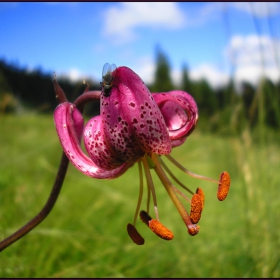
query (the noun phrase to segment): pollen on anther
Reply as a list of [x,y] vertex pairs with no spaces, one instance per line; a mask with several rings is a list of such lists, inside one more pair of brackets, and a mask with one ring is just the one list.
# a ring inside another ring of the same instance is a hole
[[217,198],[221,201],[223,201],[227,196],[229,191],[230,185],[230,176],[228,172],[226,171],[221,173],[220,178],[217,194]]
[[143,237],[141,236],[137,230],[132,224],[128,223],[127,228],[127,230],[128,234],[133,241],[138,245],[143,245],[145,241]]
[[167,228],[157,220],[153,219],[152,218],[149,222],[149,228],[158,236],[163,239],[168,240],[172,240],[174,238],[174,234]]
[[203,190],[201,188],[197,188],[196,193],[196,194],[200,195],[200,196],[202,203],[202,209],[203,211],[205,198]]
[[195,224],[200,220],[202,209],[202,203],[201,198],[199,194],[194,194],[191,201],[191,207],[190,218],[192,223]]

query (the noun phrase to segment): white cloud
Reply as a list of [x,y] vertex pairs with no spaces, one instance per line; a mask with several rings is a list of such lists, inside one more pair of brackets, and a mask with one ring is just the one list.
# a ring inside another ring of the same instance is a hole
[[231,9],[242,11],[250,15],[253,15],[257,17],[262,18],[276,15],[280,13],[280,2],[210,2],[203,5],[197,10],[195,9],[190,12],[188,12],[188,16],[186,20],[188,26],[192,26],[205,24],[212,20],[218,19],[222,20],[222,16],[223,16],[226,10]]
[[134,64],[129,66],[135,73],[137,73],[145,83],[145,84],[149,84],[153,82],[154,80],[155,66],[154,59],[150,56],[145,56],[147,57],[142,57],[136,60]]
[[104,34],[109,37],[114,36],[112,39],[117,40],[120,42],[125,42],[133,40],[137,36],[135,29],[140,26],[156,27],[167,28],[180,28],[184,23],[184,18],[183,14],[179,8],[177,3],[169,2],[154,3],[148,2],[126,2],[110,8],[105,12],[105,19]]
[[[155,61],[153,57],[151,56],[145,56],[147,57],[142,57],[137,59],[133,65],[128,66],[139,75],[144,82],[144,83],[149,85],[150,84],[154,82],[156,67]],[[171,69],[171,78],[175,85],[180,85],[182,76],[182,70],[180,69]]]
[[68,74],[71,81],[77,81],[81,79],[83,75],[82,76],[81,72],[77,69],[72,68],[72,70],[71,68]]
[[214,19],[218,17],[220,17],[226,3],[218,2],[211,2],[213,3],[208,3],[203,6],[202,7],[199,11],[199,15],[195,17],[193,17],[193,20],[200,21],[203,23],[207,22],[212,19]]
[[270,16],[271,15],[275,15],[280,13],[280,4],[277,2],[236,2],[234,3],[233,3],[228,4],[232,7],[237,9],[254,15],[261,18]]
[[86,81],[89,77],[90,76],[83,73],[79,70],[76,68],[71,68],[70,70],[64,71],[62,71],[55,74],[59,77],[70,79],[70,81],[74,82],[81,81]]
[[236,35],[231,38],[231,39],[225,51],[225,55],[226,57],[234,67],[234,75],[237,82],[244,80],[256,84],[263,75],[275,82],[279,81],[280,75],[280,71],[279,67],[280,59],[280,40],[269,38],[271,37],[265,36],[250,35],[246,36]]
[[216,88],[227,84],[229,80],[229,75],[224,72],[225,71],[220,71],[216,66],[209,64],[204,64],[190,70],[190,78],[194,80],[206,79],[213,88]]
[[172,68],[171,77],[173,82],[176,86],[180,86],[180,85],[182,81],[182,69],[175,69],[173,70]]

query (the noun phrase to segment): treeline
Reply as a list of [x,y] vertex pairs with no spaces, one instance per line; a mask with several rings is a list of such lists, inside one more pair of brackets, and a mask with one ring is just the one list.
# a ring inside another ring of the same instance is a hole
[[[232,132],[240,132],[244,126],[249,124],[250,127],[254,127],[257,123],[275,128],[280,128],[280,81],[276,84],[264,77],[256,87],[247,82],[243,82],[238,92],[237,92],[232,79],[226,86],[214,90],[204,78],[198,81],[191,80],[189,76],[189,72],[186,64],[183,64],[181,73],[181,81],[177,88],[185,91],[191,94],[195,99],[199,109],[200,118],[203,122],[204,128],[213,131],[217,130],[220,131],[224,129],[225,133]],[[156,51],[156,66],[154,83],[149,88],[154,92],[169,91],[176,88],[171,78],[171,67],[167,56],[158,48]],[[224,126],[231,126],[229,128]]]
[[[213,131],[223,129],[225,124],[230,124],[232,129],[238,131],[244,122],[249,123],[251,127],[260,122],[271,127],[280,128],[280,83],[276,84],[267,79],[263,79],[256,88],[248,82],[243,83],[239,92],[236,91],[232,80],[228,85],[218,89],[213,89],[205,79],[198,81],[194,81],[190,79],[187,66],[183,63],[182,70],[181,81],[180,85],[174,85],[171,76],[171,66],[167,56],[157,47],[155,60],[156,66],[155,75],[153,84],[148,85],[149,89],[153,92],[169,91],[175,89],[181,89],[191,94],[196,100],[199,110],[199,114],[206,129]],[[50,112],[54,110],[57,104],[54,94],[53,83],[55,73],[45,73],[40,69],[29,71],[16,65],[9,64],[2,60],[0,63],[0,114],[11,112],[17,112],[21,110],[34,110],[38,112]],[[58,78],[58,81],[66,93],[68,99],[72,101],[85,90],[85,86],[82,81],[74,82],[66,78]],[[86,109],[86,113],[98,113],[99,109],[99,103],[92,103]],[[100,81],[87,80],[91,90],[100,90]]]
[[[0,113],[17,113],[28,110],[33,110],[39,113],[47,113],[53,111],[57,105],[57,102],[55,97],[53,81],[56,73],[44,73],[40,68],[29,72],[28,69],[19,67],[19,66],[13,64],[9,64],[2,60],[0,62]],[[68,99],[71,101],[75,100],[84,90],[85,86],[82,81],[76,82],[71,81],[69,78],[57,78],[58,82],[63,89]],[[100,84],[90,80],[87,80],[90,86],[91,90],[100,90]],[[99,103],[93,103],[86,109],[94,112],[95,113],[99,111]]]

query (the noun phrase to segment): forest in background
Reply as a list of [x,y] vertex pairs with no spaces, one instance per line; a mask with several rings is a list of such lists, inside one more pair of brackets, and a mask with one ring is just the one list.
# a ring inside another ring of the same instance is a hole
[[[244,125],[248,125],[252,128],[258,123],[273,128],[280,128],[280,92],[280,81],[276,84],[266,78],[261,79],[258,85],[254,86],[247,82],[243,82],[238,92],[232,79],[226,86],[215,89],[212,88],[205,78],[198,81],[190,79],[187,65],[183,64],[182,69],[180,85],[175,85],[171,77],[171,65],[167,55],[157,47],[155,60],[156,66],[155,75],[153,84],[147,85],[151,92],[156,92],[169,91],[175,89],[181,89],[191,94],[196,101],[199,109],[200,122],[202,123],[202,128],[213,132],[238,133],[244,128]],[[53,111],[57,105],[54,94],[53,81],[56,73],[46,73],[40,68],[30,71],[15,64],[0,60],[0,115],[9,113],[22,114],[31,111],[38,113],[49,113]],[[69,100],[74,100],[85,90],[85,85],[83,81],[72,82],[68,77],[58,77],[57,80],[65,92]],[[85,113],[88,115],[98,114],[99,110],[99,103],[92,103],[87,106]],[[91,90],[100,90],[100,81],[87,80]]]

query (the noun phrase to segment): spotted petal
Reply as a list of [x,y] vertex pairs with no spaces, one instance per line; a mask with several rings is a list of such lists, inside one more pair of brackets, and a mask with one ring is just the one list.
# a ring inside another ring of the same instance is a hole
[[80,146],[79,139],[81,132],[81,128],[82,116],[76,107],[72,103],[66,102],[59,105],[55,110],[54,115],[54,119],[57,132],[62,146],[65,153],[69,159],[75,167],[86,175],[91,177],[100,179],[107,178],[115,178],[123,174],[132,164],[124,163],[119,167],[112,170],[106,170],[100,167],[87,156],[85,155]]
[[84,131],[84,144],[90,158],[100,167],[107,170],[111,170],[121,166],[124,162],[117,157],[110,148],[107,144],[102,127],[102,120],[100,116],[97,116],[88,121]]
[[172,147],[164,119],[152,95],[140,77],[130,69],[126,67],[118,67],[116,71],[110,95],[109,97],[102,95],[101,100],[101,115],[103,122],[104,133],[109,145],[113,151],[117,154],[119,158],[126,162],[134,162],[146,153],[169,154]]

